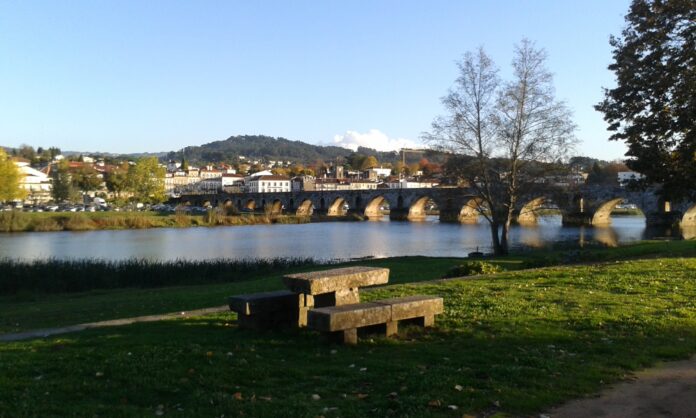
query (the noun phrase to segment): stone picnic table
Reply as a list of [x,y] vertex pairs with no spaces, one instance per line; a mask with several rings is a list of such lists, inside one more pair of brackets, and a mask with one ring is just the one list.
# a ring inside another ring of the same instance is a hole
[[299,320],[300,326],[305,326],[307,322],[307,312],[313,308],[337,306],[360,303],[359,288],[388,283],[389,269],[372,267],[357,266],[304,273],[291,274],[283,277],[283,282],[290,291],[299,294],[300,311]]
[[376,267],[356,266],[309,272],[289,274],[283,277],[283,283],[289,290],[232,296],[229,300],[230,309],[238,313],[238,322],[241,328],[264,329],[279,327],[308,327],[328,334],[340,336],[345,344],[357,344],[357,329],[379,325],[386,326],[386,336],[394,335],[398,332],[397,327],[400,320],[419,319],[422,326],[430,326],[434,325],[434,316],[443,312],[443,298],[431,296],[412,296],[400,298],[394,298],[368,303],[360,303],[359,288],[388,283],[389,269]]

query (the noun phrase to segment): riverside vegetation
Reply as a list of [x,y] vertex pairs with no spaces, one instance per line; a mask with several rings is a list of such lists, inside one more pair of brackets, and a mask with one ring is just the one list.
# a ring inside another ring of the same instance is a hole
[[118,212],[38,213],[28,213],[17,211],[0,212],[0,232],[38,232],[61,231],[84,231],[106,229],[114,230],[121,229],[167,228],[178,227],[247,225],[279,223],[293,224],[310,222],[308,217],[289,215],[251,214],[235,215],[228,215],[217,210],[210,210],[202,214],[197,215],[187,214],[182,212],[173,214],[162,214],[155,212]]
[[[412,257],[364,260],[348,263],[391,268],[390,285],[362,293],[365,300],[414,294],[433,294],[445,297],[445,312],[430,330],[406,327],[396,340],[375,336],[356,347],[334,346],[324,341],[314,331],[298,330],[261,333],[236,329],[233,312],[90,331],[51,338],[0,344],[0,416],[60,416],[83,415],[118,416],[162,415],[167,416],[277,416],[280,410],[284,416],[392,416],[532,415],[571,398],[589,394],[635,370],[662,360],[684,358],[696,352],[696,245],[695,241],[645,243],[613,249],[589,249],[526,254],[484,260],[501,272],[462,279],[436,280],[467,259]],[[326,268],[301,262],[290,265],[268,264],[269,269],[220,283],[217,278],[199,280],[145,283],[143,288],[98,289],[77,293],[48,293],[51,289],[7,291],[0,298],[3,332],[159,312],[179,311],[222,304],[230,294],[283,288],[279,278],[285,272]],[[78,275],[91,262],[58,267]],[[98,268],[109,270],[115,267],[107,263]],[[534,269],[526,267],[565,263]],[[21,263],[11,267],[21,271]]]

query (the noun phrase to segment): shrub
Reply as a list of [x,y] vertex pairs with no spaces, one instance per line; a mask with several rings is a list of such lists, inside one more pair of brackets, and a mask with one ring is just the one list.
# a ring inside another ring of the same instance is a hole
[[470,262],[465,262],[464,264],[458,265],[448,270],[443,277],[444,278],[467,276],[481,274],[491,274],[500,272],[502,270],[500,266],[486,262],[474,261]]
[[0,212],[0,231],[5,232],[16,232],[25,231],[29,223],[29,217],[24,213],[20,211],[10,210],[12,211]]
[[70,215],[65,221],[64,224],[64,229],[71,231],[79,231],[92,230],[96,228],[96,226],[94,222],[82,213],[78,213]]
[[30,228],[32,231],[41,232],[55,231],[59,231],[63,230],[63,226],[54,218],[39,218],[34,220],[34,221]]

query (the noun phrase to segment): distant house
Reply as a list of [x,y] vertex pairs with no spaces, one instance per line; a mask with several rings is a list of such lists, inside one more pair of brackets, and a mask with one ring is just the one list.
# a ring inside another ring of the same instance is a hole
[[373,190],[377,189],[378,184],[376,181],[366,180],[353,180],[349,182],[350,186],[349,189],[352,190]]
[[378,168],[373,168],[366,170],[366,177],[370,179],[374,179],[390,177],[392,169],[390,168],[386,168],[380,167]]
[[254,175],[247,179],[245,183],[245,188],[248,193],[266,193],[287,192],[291,191],[290,179],[286,176],[270,175]]
[[388,183],[389,189],[420,188],[432,188],[438,186],[439,182],[432,180],[426,180],[404,179],[399,179]]
[[304,191],[312,191],[316,190],[316,180],[314,176],[305,175],[295,176],[297,177],[292,178],[291,183],[291,189],[293,192]]
[[37,170],[31,167],[27,161],[14,161],[15,164],[20,172],[20,187],[24,189],[27,193],[25,200],[26,203],[37,204],[49,202],[52,198],[51,194],[52,188],[52,182],[48,175],[50,167],[48,167],[43,171]]

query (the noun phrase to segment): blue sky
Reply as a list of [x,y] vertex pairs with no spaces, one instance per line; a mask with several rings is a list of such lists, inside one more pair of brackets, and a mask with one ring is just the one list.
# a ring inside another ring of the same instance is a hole
[[620,34],[629,0],[538,1],[217,1],[0,1],[0,145],[58,146],[65,150],[121,152],[150,152],[174,150],[242,134],[264,134],[317,144],[371,145],[382,148],[415,142],[442,110],[439,100],[456,79],[456,62],[464,52],[483,46],[500,67],[503,78],[508,74],[514,44],[526,36],[548,51],[548,68],[554,73],[557,96],[573,108],[581,142],[576,153],[604,159],[622,158],[624,144],[607,141],[606,124],[592,106],[602,98],[602,87],[613,86],[613,74],[606,69],[611,60],[609,34]]

